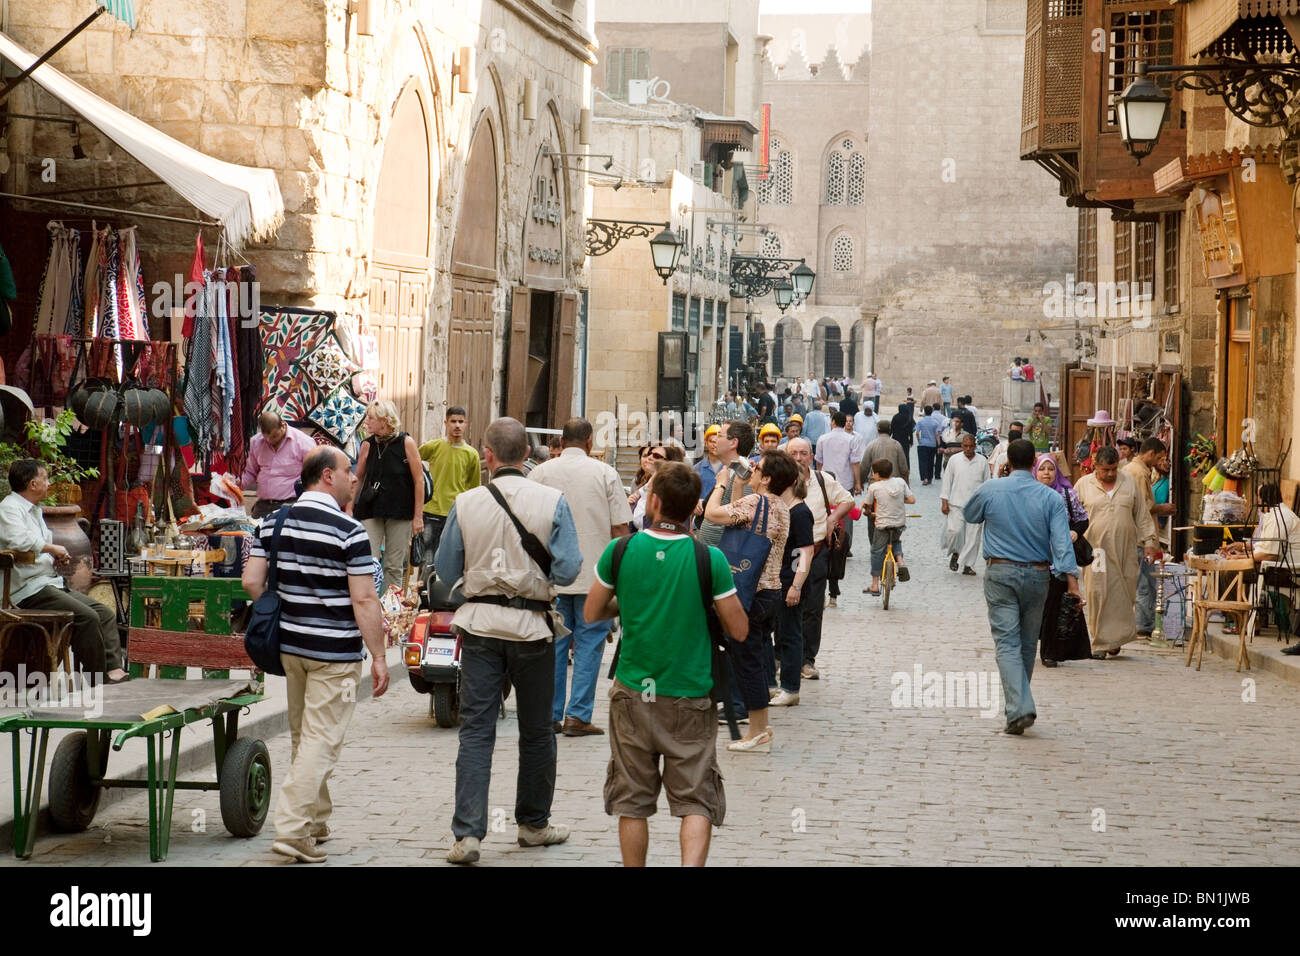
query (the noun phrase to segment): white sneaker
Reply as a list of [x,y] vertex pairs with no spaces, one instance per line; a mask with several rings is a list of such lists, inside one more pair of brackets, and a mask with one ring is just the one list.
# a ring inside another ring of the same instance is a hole
[[834,597],[830,597],[826,606],[828,608],[833,608],[837,607],[837,599]]
[[449,862],[457,864],[468,864],[477,862],[480,857],[480,839],[468,836],[457,841],[448,851],[447,858]]
[[799,694],[781,690],[778,694],[769,701],[769,706],[778,707],[796,706],[800,699]]
[[801,676],[803,679],[816,680],[820,678],[820,674],[817,668],[813,665],[804,665],[801,670]]

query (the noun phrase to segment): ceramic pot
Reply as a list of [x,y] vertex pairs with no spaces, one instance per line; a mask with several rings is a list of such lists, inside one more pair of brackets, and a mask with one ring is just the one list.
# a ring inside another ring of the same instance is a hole
[[55,572],[64,577],[69,588],[84,593],[89,589],[93,578],[93,563],[89,521],[81,515],[81,508],[76,505],[42,506],[44,519],[53,536],[53,542],[66,548],[69,553],[69,562],[55,565]]

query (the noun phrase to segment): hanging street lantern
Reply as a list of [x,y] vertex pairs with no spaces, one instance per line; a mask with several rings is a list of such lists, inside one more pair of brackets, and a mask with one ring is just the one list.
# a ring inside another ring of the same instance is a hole
[[684,244],[673,230],[666,227],[656,236],[649,241],[655,273],[662,278],[664,286],[676,270]]
[[773,285],[773,291],[776,303],[781,312],[785,313],[791,305],[793,301],[796,287],[789,279],[782,278],[776,280]]
[[1147,67],[1145,63],[1138,63],[1136,77],[1123,91],[1116,104],[1117,119],[1123,144],[1140,166],[1142,159],[1151,153],[1157,143],[1171,103],[1171,95],[1147,76]]

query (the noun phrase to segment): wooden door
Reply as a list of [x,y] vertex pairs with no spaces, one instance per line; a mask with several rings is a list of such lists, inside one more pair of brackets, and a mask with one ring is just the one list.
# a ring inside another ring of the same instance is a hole
[[428,287],[426,273],[408,270],[376,262],[371,267],[370,306],[371,324],[377,337],[380,357],[378,397],[394,402],[404,429],[418,439],[423,429],[423,412],[421,396],[423,343],[422,333],[428,306]]
[[1250,300],[1245,297],[1236,297],[1228,299],[1228,331],[1223,382],[1223,399],[1224,417],[1221,427],[1221,447],[1225,455],[1242,448],[1243,422],[1253,414],[1251,399],[1252,353],[1252,325]]
[[531,298],[529,288],[516,286],[512,294],[508,364],[506,371],[507,390],[506,401],[506,416],[521,422],[525,421],[528,403],[528,362],[530,331]]
[[552,363],[551,402],[549,427],[561,428],[573,414],[573,396],[578,296],[575,292],[562,295],[552,351]]
[[494,366],[493,345],[493,307],[495,282],[452,274],[452,307],[449,328],[447,407],[460,406],[465,408],[467,420],[465,440],[476,448],[480,446],[483,434],[492,417],[491,396]]
[[1058,424],[1058,442],[1070,461],[1073,477],[1078,478],[1078,467],[1074,462],[1074,448],[1088,431],[1086,423],[1094,415],[1097,408],[1095,389],[1094,372],[1086,369],[1069,369],[1066,392],[1067,402],[1061,410],[1061,418]]

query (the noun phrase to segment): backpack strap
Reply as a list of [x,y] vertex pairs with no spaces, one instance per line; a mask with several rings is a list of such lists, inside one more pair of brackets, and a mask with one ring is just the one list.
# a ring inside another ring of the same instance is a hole
[[[617,539],[611,558],[611,577],[610,588],[616,592],[617,582],[621,561],[634,534],[628,534]],[[610,679],[614,679],[618,665],[621,648],[621,631],[620,639],[615,649],[607,676]]]
[[712,589],[712,566],[709,547],[701,541],[693,539],[698,582],[709,636],[714,683],[714,696],[720,696],[731,739],[738,740],[741,736],[738,726],[732,694],[732,676],[730,658],[726,650],[727,646],[716,611]]
[[487,489],[510,519],[520,537],[523,548],[549,579],[551,573],[552,557],[541,542],[532,532],[525,528],[508,505],[498,487],[489,482]]

